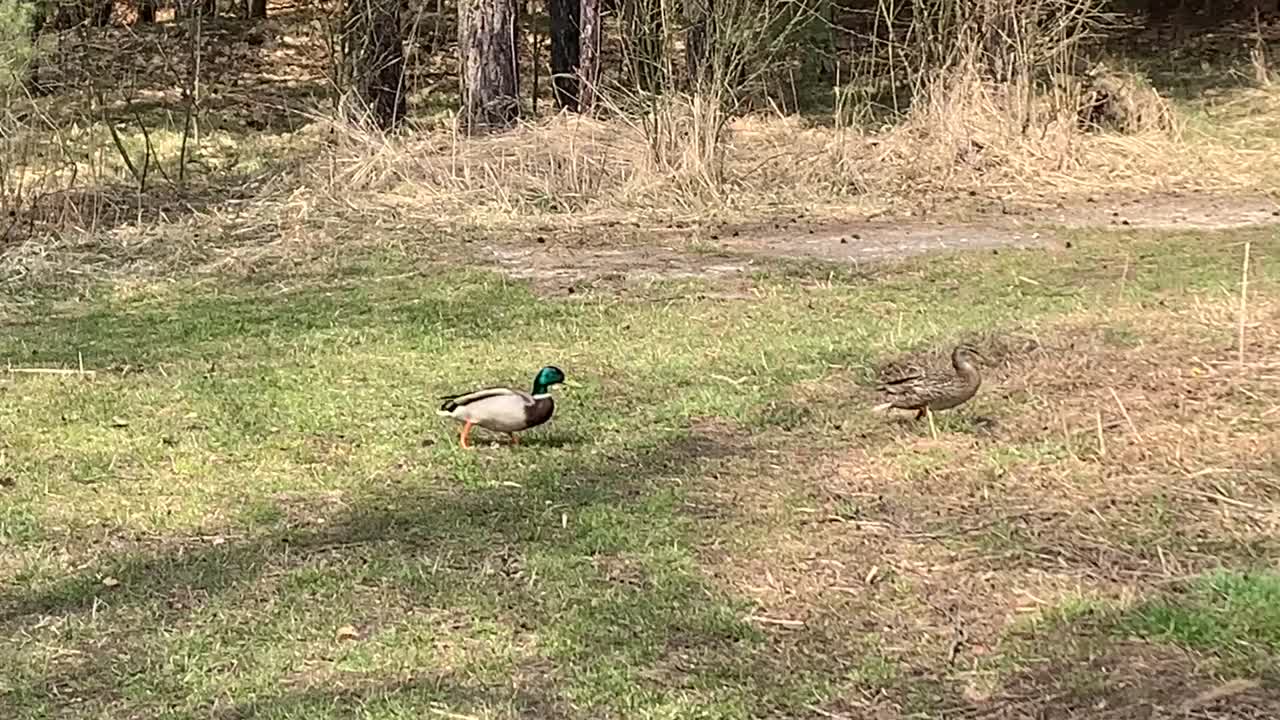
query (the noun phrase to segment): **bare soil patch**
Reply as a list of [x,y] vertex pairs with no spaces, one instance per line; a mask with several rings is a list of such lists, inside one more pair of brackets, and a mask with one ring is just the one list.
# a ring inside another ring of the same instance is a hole
[[[1230,196],[1173,194],[1150,196],[1126,196],[1077,202],[1014,207],[971,203],[967,208],[933,218],[917,215],[904,218],[877,217],[841,221],[788,214],[770,223],[682,225],[590,233],[579,228],[545,228],[510,239],[492,238],[480,245],[505,274],[532,282],[543,291],[559,294],[592,287],[607,287],[683,278],[727,278],[747,272],[774,258],[801,259],[858,264],[890,261],[937,251],[992,250],[1009,247],[1062,247],[1067,232],[1084,229],[1215,230],[1280,224],[1280,201],[1266,195]],[[590,235],[610,237],[610,242],[592,242]]]
[[860,221],[837,223],[806,223],[792,219],[773,224],[722,228],[711,238],[723,248],[757,254],[857,262],[895,259],[933,251],[1041,246],[1062,240],[1055,226],[1076,229],[1100,229],[1218,230],[1280,223],[1280,202],[1270,196],[1224,196],[1186,194],[1118,197],[1036,206],[1011,207],[997,200],[985,206],[977,203],[959,217],[870,218]]

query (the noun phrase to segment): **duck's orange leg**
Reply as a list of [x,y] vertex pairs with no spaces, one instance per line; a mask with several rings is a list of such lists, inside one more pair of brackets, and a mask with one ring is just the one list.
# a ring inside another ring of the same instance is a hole
[[468,441],[469,433],[474,423],[470,421],[466,421],[461,431],[461,447],[465,449],[470,449],[471,447]]
[[520,445],[519,437],[514,433],[508,433],[511,439],[512,445]]

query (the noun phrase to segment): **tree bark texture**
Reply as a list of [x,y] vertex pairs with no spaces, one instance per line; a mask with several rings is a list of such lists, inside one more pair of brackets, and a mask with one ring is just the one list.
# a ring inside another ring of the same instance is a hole
[[404,83],[404,58],[401,35],[400,0],[347,0],[346,21],[343,36],[345,61],[349,83],[347,109],[352,119],[358,122],[372,122],[382,130],[391,130],[402,121],[407,111]]
[[266,0],[246,0],[246,17],[250,19],[263,19],[267,17],[267,4]]
[[514,0],[463,0],[460,10],[459,38],[461,55],[462,121],[465,131],[472,132],[486,128],[510,127],[519,118],[519,91],[517,58],[516,9]]
[[600,10],[600,0],[580,0],[579,11],[579,44],[580,52],[578,74],[578,112],[589,114],[594,107],[600,75],[600,43],[602,26]]
[[578,75],[580,56],[580,37],[579,32],[580,0],[548,0],[548,11],[550,23],[550,53],[553,93],[558,107],[578,110]]

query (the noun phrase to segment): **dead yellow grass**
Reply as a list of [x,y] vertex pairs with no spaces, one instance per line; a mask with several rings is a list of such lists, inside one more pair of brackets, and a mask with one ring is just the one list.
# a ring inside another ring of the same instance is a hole
[[[1264,187],[1275,169],[1224,139],[1187,135],[1157,122],[1131,134],[1083,131],[1073,111],[1042,112],[1028,124],[1019,119],[1007,88],[973,80],[959,83],[946,95],[933,95],[901,124],[878,132],[815,126],[792,117],[752,116],[729,122],[717,168],[698,170],[699,156],[656,162],[652,140],[638,124],[557,114],[500,136],[465,138],[448,133],[426,133],[390,140],[348,133],[326,160],[313,167],[304,184],[320,195],[351,204],[394,209],[408,219],[508,228],[538,216],[555,216],[573,224],[630,219],[657,222],[719,214],[737,218],[760,218],[790,209],[804,209],[838,217],[915,208],[950,197],[976,196],[1014,201],[1126,192],[1171,191],[1242,191]],[[699,132],[693,120],[672,122],[689,136]],[[722,178],[718,187],[705,179]]]

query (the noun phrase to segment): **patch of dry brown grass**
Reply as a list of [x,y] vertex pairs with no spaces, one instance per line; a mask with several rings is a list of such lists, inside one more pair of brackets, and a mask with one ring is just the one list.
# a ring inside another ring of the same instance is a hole
[[[1259,163],[1241,163],[1239,151],[1222,142],[1190,137],[1154,122],[1129,133],[1089,132],[1080,127],[1074,109],[1048,112],[1031,126],[1020,124],[1010,89],[971,77],[959,77],[947,93],[932,95],[900,124],[878,132],[816,126],[796,118],[758,115],[735,119],[728,125],[720,168],[699,172],[697,156],[656,163],[644,129],[630,122],[559,115],[529,123],[503,135],[467,139],[448,133],[417,134],[401,140],[351,136],[340,139],[334,153],[308,176],[303,185],[336,202],[393,210],[423,222],[514,228],[539,217],[576,225],[626,220],[658,224],[717,215],[743,219],[763,218],[799,208],[834,217],[853,217],[932,204],[950,197],[980,196],[1012,200],[1127,192],[1188,191],[1241,191],[1264,186],[1272,170]],[[691,117],[671,122],[692,138],[698,125]],[[708,177],[723,177],[722,186],[710,184]]]
[[[937,441],[918,422],[852,419],[845,426],[848,442],[833,449],[804,450],[768,437],[703,493],[731,519],[702,554],[710,575],[758,605],[759,615],[828,628],[837,637],[873,633],[880,650],[926,676],[952,675],[968,683],[975,698],[990,698],[996,678],[983,662],[1020,623],[1081,596],[1128,602],[1139,594],[1222,564],[1274,556],[1280,524],[1280,486],[1274,479],[1280,456],[1280,397],[1274,392],[1280,372],[1280,305],[1266,298],[1251,301],[1247,364],[1239,368],[1226,334],[1237,306],[1227,299],[1112,312],[1106,317],[1078,315],[1034,331],[1034,337],[987,338],[993,362],[982,394],[970,407],[941,418]],[[808,402],[849,404],[847,380],[801,389]],[[1133,338],[1113,335],[1116,325],[1137,329]]]

